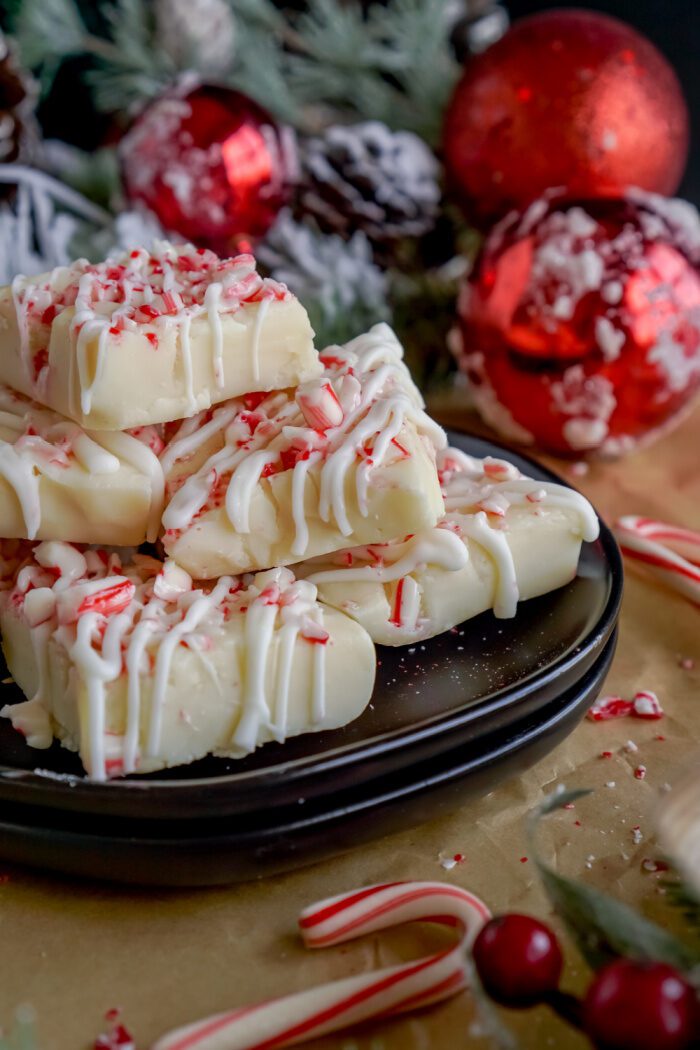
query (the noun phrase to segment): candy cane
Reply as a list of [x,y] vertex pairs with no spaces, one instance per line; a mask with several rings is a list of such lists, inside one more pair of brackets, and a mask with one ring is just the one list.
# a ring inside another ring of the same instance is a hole
[[619,519],[614,528],[622,553],[631,559],[647,566],[665,582],[696,604],[700,604],[700,564],[693,559],[684,557],[672,549],[672,545],[700,548],[700,533],[665,523],[636,516],[627,516]]
[[441,1001],[464,989],[468,985],[467,953],[473,939],[490,914],[483,902],[466,890],[440,882],[399,882],[368,887],[319,902],[303,911],[298,922],[305,945],[312,948],[336,945],[369,933],[411,921],[428,921],[457,928],[461,932],[456,946],[418,960],[333,982],[293,995],[217,1015],[169,1033],[160,1039],[151,1050],[279,1050],[362,1022],[384,1018]]

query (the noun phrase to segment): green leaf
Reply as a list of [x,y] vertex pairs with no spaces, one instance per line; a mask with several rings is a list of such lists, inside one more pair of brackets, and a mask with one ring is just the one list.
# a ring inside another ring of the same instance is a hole
[[551,903],[566,924],[586,961],[595,969],[620,956],[661,961],[685,971],[692,969],[700,960],[700,956],[681,941],[659,926],[640,915],[627,905],[587,885],[558,874],[542,860],[535,845],[535,832],[542,817],[590,792],[584,791],[561,791],[549,796],[533,815],[530,822],[531,851]]

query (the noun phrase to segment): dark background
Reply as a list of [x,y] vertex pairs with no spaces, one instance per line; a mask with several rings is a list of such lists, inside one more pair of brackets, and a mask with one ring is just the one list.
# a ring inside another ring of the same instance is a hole
[[[700,0],[604,0],[597,2],[580,3],[572,6],[604,12],[629,22],[651,39],[670,61],[679,77],[690,109],[691,119],[691,151],[687,171],[678,194],[700,204]],[[503,0],[512,19],[541,10],[566,6],[563,2],[542,2],[538,0]]]

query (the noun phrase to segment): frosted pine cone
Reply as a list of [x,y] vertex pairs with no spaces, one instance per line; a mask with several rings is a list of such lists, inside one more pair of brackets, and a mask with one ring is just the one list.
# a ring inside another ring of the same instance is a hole
[[322,230],[348,237],[360,229],[376,245],[406,237],[417,237],[431,229],[436,219],[441,193],[438,183],[439,165],[434,155],[421,139],[409,132],[394,132],[381,122],[370,121],[348,126],[331,126],[320,136],[307,139],[302,146],[302,173],[297,209],[303,214],[313,216]]

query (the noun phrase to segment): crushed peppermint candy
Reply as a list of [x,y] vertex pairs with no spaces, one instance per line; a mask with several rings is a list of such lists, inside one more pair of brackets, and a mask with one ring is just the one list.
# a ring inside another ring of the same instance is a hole
[[105,1019],[110,1025],[109,1031],[98,1036],[93,1045],[93,1050],[136,1050],[136,1045],[134,1037],[126,1027],[120,1021],[121,1009],[113,1008],[106,1012]]
[[658,720],[664,716],[664,712],[657,695],[653,692],[649,691],[640,691],[635,694],[633,701],[633,708],[632,715],[635,717],[652,720]]
[[644,765],[640,765],[634,769],[634,778],[641,780],[646,778],[647,769]]
[[639,825],[633,827],[632,832],[633,841],[635,845],[640,844],[643,839],[643,835],[641,829]]
[[598,722],[616,719],[630,716],[647,720],[657,720],[664,717],[664,712],[658,697],[654,692],[646,690],[636,692],[632,700],[628,700],[616,695],[607,696],[600,698],[592,705],[587,714],[589,720]]
[[449,871],[459,864],[463,863],[466,858],[462,853],[455,853],[454,855],[446,857],[440,857],[440,864],[442,868]]
[[651,858],[644,858],[641,865],[643,870],[654,873],[661,872],[665,872],[669,870],[669,866],[666,862],[659,860],[655,860]]

